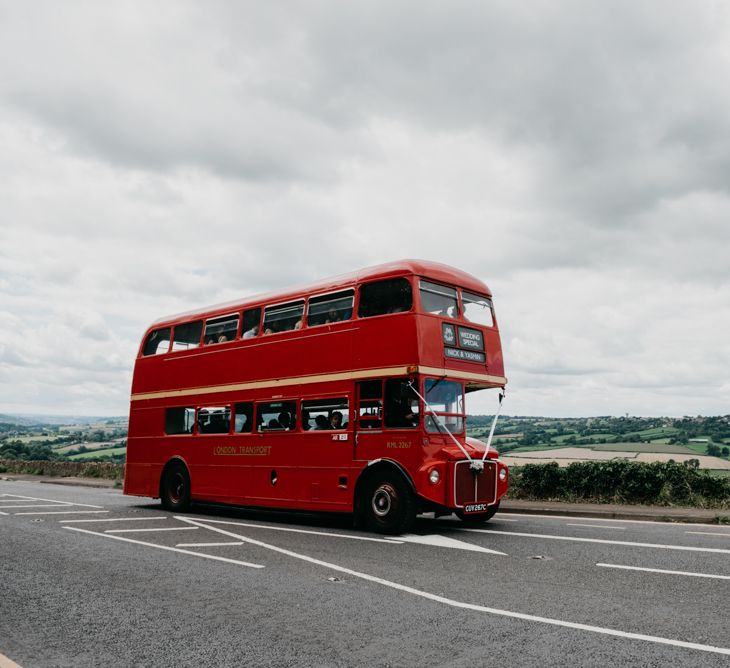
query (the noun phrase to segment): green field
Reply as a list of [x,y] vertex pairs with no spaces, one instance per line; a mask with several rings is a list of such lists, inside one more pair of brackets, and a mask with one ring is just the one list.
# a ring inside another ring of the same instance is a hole
[[85,442],[68,445],[64,445],[54,448],[54,452],[62,454],[69,454],[73,455],[73,453],[83,446],[90,450],[96,450],[113,448],[115,444],[120,441],[106,441],[104,442]]
[[56,437],[53,435],[44,436],[46,435],[27,435],[25,436],[18,436],[13,438],[12,440],[17,440],[25,444],[38,443],[42,443],[53,440]]
[[126,447],[121,448],[111,448],[95,450],[70,456],[67,459],[74,461],[88,459],[93,459],[99,457],[113,455],[126,455]]
[[681,454],[694,455],[699,453],[694,450],[682,445],[651,442],[653,443],[624,443],[606,444],[587,446],[590,450],[601,451],[633,452],[640,453],[658,453]]

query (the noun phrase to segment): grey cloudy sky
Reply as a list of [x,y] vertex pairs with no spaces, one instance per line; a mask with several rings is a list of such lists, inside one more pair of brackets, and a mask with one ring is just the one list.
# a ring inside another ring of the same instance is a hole
[[[730,5],[721,1],[505,2],[27,2],[0,0],[0,404],[0,412],[47,412],[61,414],[123,414],[127,411],[132,365],[139,338],[150,321],[169,314],[403,257],[431,259],[455,265],[485,280],[494,293],[510,383],[505,413],[532,415],[682,415],[730,413],[730,86]],[[492,412],[495,395],[483,392],[469,398],[469,412]]]

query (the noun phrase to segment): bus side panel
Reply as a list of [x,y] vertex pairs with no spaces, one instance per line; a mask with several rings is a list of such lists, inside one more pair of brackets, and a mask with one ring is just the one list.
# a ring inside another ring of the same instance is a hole
[[[133,379],[132,394],[172,391],[187,388],[232,384],[301,376],[342,372],[351,370],[352,333],[358,325],[357,321],[342,322],[272,335],[208,346],[198,349],[138,358]],[[374,364],[382,361],[382,350],[380,357],[374,356]],[[316,358],[316,372],[311,362]]]
[[359,327],[354,340],[352,368],[358,369],[377,368],[393,366],[418,365],[418,344],[416,334],[416,316],[412,314],[392,315],[393,314],[358,320]]
[[158,498],[159,496],[159,478],[162,468],[161,466],[149,464],[132,464],[128,463],[125,465],[124,494],[129,495]]

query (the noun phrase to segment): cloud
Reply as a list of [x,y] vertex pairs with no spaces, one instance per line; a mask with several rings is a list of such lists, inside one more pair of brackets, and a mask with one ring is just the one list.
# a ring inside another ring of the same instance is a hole
[[[421,257],[453,264],[485,280],[494,292],[510,382],[507,412],[555,414],[727,412],[729,359],[723,336],[730,326],[728,291],[730,95],[718,82],[728,79],[730,10],[721,5],[566,2],[554,3],[373,3],[344,7],[314,1],[296,5],[186,2],[44,5],[42,11],[19,4],[3,6],[0,35],[0,308],[6,324],[0,334],[0,405],[20,411],[125,413],[134,356],[146,326],[164,315],[294,285],[400,257]],[[493,396],[469,396],[471,411],[492,410]]]

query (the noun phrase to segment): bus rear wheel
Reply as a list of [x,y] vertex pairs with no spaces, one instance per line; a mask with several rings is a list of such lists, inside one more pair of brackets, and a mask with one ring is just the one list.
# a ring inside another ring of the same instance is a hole
[[456,511],[456,514],[463,523],[470,526],[477,526],[485,523],[491,519],[495,515],[499,508],[500,503],[499,502],[489,508],[485,513],[466,514],[461,511]]
[[161,491],[161,502],[164,508],[170,511],[177,512],[184,512],[189,508],[191,492],[189,474],[186,466],[182,462],[176,461],[168,465],[163,473],[160,487]]
[[385,471],[372,476],[365,484],[361,504],[361,509],[366,525],[375,532],[386,534],[399,534],[408,531],[414,523],[416,514],[416,503],[414,495],[403,477],[394,472]]

